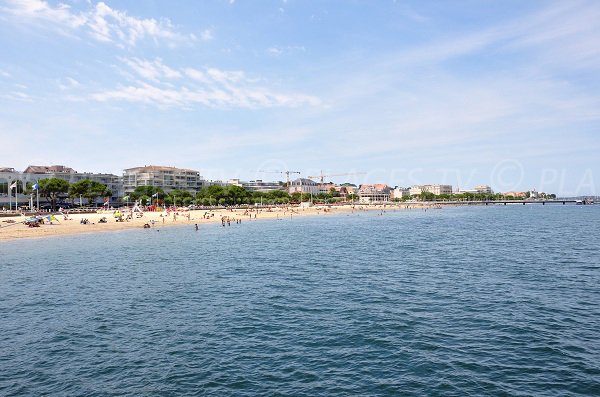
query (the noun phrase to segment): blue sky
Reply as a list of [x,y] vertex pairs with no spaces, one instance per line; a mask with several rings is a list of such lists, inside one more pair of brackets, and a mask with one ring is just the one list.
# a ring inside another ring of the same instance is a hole
[[418,183],[446,183],[463,188],[485,183],[500,191],[536,189],[564,194],[600,194],[599,138],[600,104],[600,1],[364,1],[235,0],[189,1],[82,1],[0,0],[0,165],[23,169],[30,164],[64,164],[81,171],[121,173],[123,168],[153,164],[199,169],[208,179],[279,179],[277,174],[260,174],[258,170],[300,170],[304,176],[324,173],[363,172],[356,176],[328,178],[338,182],[378,182],[406,186]]

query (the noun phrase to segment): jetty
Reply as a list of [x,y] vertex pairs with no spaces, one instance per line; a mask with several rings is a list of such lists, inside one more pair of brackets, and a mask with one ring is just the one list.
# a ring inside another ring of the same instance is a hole
[[566,199],[550,199],[548,200],[489,200],[467,201],[424,201],[420,203],[424,203],[438,205],[510,205],[517,205],[536,204],[547,205],[545,204],[562,205],[572,204],[579,205],[590,205],[591,203],[584,200]]

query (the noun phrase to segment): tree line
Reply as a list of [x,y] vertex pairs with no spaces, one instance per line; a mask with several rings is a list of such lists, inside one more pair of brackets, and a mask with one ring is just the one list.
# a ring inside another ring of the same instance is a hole
[[[296,193],[291,194],[282,190],[277,190],[266,192],[250,191],[242,187],[233,185],[209,185],[196,192],[176,189],[166,192],[162,187],[148,186],[139,186],[131,193],[120,199],[125,203],[132,203],[136,201],[143,205],[157,204],[170,206],[175,205],[181,206],[196,205],[233,205],[261,203],[266,204],[285,204],[311,200],[315,202],[328,203],[357,200],[358,196],[351,194],[343,197],[333,188],[327,193],[322,193],[313,195]],[[39,180],[38,192],[40,196],[45,198],[54,211],[60,201],[69,198],[74,206],[77,199],[85,198],[88,204],[94,205],[99,197],[110,197],[113,193],[106,185],[96,181],[86,179],[71,183],[58,177]],[[428,192],[423,192],[419,195],[393,199],[396,201],[406,201],[416,199],[422,201],[452,201],[477,201],[516,200],[529,198],[529,191],[522,197],[506,196],[500,193],[492,194],[476,193],[446,194],[438,195]],[[28,181],[24,187],[22,182],[18,181],[17,191],[27,194],[35,193],[34,185]],[[547,199],[555,199],[556,195],[552,194],[540,193],[540,198]]]
[[250,204],[261,202],[268,204],[283,204],[291,202],[292,198],[286,191],[278,190],[267,192],[252,192],[239,186],[231,185],[227,186],[211,185],[201,189],[197,192],[176,189],[166,192],[163,188],[152,186],[139,186],[131,193],[123,198],[130,202],[137,201],[144,205],[157,204],[187,206],[192,204],[197,205],[227,205]]
[[[106,185],[96,181],[86,179],[71,183],[63,179],[57,178],[47,178],[38,181],[37,192],[39,196],[45,198],[52,210],[56,210],[57,205],[60,200],[70,199],[72,205],[75,205],[75,200],[85,198],[89,204],[94,204],[99,197],[108,197],[112,196],[112,192]],[[34,183],[28,182],[23,188],[21,180],[22,193],[28,195],[36,193]]]
[[262,203],[267,204],[283,204],[305,202],[310,200],[328,203],[347,200],[356,200],[358,196],[352,195],[343,198],[332,188],[329,193],[323,193],[314,195],[295,193],[290,194],[283,190],[275,190],[267,192],[251,191],[239,186],[231,185],[224,186],[218,185],[209,185],[195,193],[177,189],[166,192],[162,188],[153,186],[139,186],[131,193],[123,198],[130,202],[137,201],[144,205],[154,204],[187,206],[192,204],[208,206],[213,205],[233,205]]

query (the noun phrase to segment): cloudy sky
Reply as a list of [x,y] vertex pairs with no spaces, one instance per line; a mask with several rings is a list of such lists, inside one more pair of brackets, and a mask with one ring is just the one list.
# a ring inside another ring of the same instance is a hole
[[300,0],[112,1],[84,1],[0,0],[0,165],[22,170],[28,165],[64,164],[80,171],[121,173],[123,168],[152,164],[198,169],[209,179],[282,179],[278,174],[261,174],[259,170],[298,170],[304,174],[356,172],[360,175],[326,178],[334,181],[379,182],[402,186],[418,183],[447,183],[462,189],[485,183],[499,191],[537,189],[566,195],[600,193],[600,1],[485,1]]

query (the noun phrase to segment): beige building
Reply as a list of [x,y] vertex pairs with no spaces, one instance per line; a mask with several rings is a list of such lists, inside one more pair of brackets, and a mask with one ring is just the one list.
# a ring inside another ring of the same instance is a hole
[[380,202],[385,202],[389,201],[392,190],[388,185],[384,184],[361,184],[358,190],[359,201],[363,203]]
[[241,181],[241,180],[237,178],[228,180],[227,184],[241,187],[249,191],[254,192],[267,192],[279,190],[286,190],[282,182],[266,182],[262,180]]
[[320,192],[320,185],[316,182],[310,179],[304,178],[298,178],[293,181],[291,181],[288,189],[288,193],[291,194],[300,192],[303,194],[309,194],[318,195]]
[[112,193],[111,200],[115,200],[119,197],[123,197],[123,189],[120,177],[114,174],[102,173],[77,172],[72,168],[60,165],[40,166],[34,166],[30,165],[22,172],[15,171],[14,168],[5,167],[0,169],[0,206],[4,205],[8,200],[8,185],[14,182],[17,183],[16,193],[20,202],[27,201],[30,197],[24,195],[27,184],[33,185],[41,180],[45,179],[56,178],[64,180],[72,184],[81,180],[90,180],[105,184]]
[[406,197],[410,196],[410,188],[400,187],[395,187],[392,193],[392,198],[395,199],[401,199],[404,197]]
[[431,193],[435,195],[448,195],[452,194],[452,185],[444,185],[436,184],[434,185],[414,185],[410,188],[409,192],[411,196],[419,195],[425,192]]
[[205,185],[205,181],[198,171],[189,169],[182,169],[174,167],[158,166],[147,166],[125,169],[123,173],[123,186],[125,193],[133,192],[138,186],[152,186],[159,187],[166,191],[178,189],[193,192],[200,190]]
[[492,194],[493,192],[493,191],[490,186],[486,185],[478,185],[474,187],[474,189],[477,193],[486,194]]

